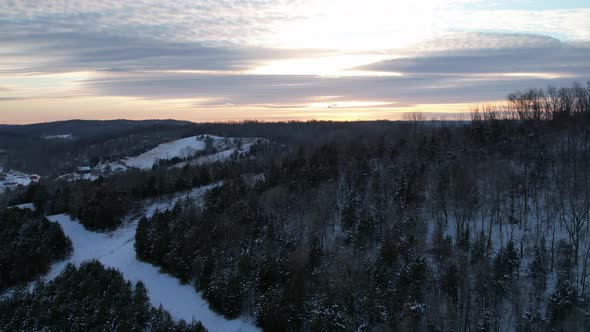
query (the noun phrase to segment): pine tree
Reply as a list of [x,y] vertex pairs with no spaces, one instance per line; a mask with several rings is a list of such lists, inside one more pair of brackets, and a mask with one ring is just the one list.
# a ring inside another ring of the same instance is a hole
[[9,296],[0,299],[0,331],[158,331],[203,331],[202,325],[196,321],[190,324],[183,322],[176,323],[162,307],[156,309],[150,306],[145,286],[139,281],[134,289],[130,282],[125,280],[119,271],[112,269],[106,269],[97,261],[91,261],[82,264],[79,269],[69,264],[61,274],[48,283],[38,282],[35,288],[30,292],[24,287],[15,291]]
[[534,255],[533,260],[530,267],[531,275],[536,286],[541,289],[545,289],[546,283],[546,278],[549,271],[549,259],[547,251],[545,238],[543,237],[538,244],[535,245],[534,250]]
[[514,273],[518,273],[519,263],[518,252],[517,252],[513,241],[512,240],[503,248],[501,248],[494,260],[494,276],[496,289],[500,295],[507,293],[508,284],[514,277]]
[[134,247],[138,258],[145,260],[148,258],[147,250],[146,245],[148,243],[147,234],[147,227],[148,221],[144,215],[139,221],[136,229],[135,236]]
[[459,297],[459,288],[462,283],[463,278],[456,264],[451,264],[446,271],[443,276],[441,282],[441,286],[442,290],[446,293],[452,303],[456,303]]
[[150,311],[150,304],[147,290],[142,281],[138,281],[135,286],[133,296],[133,314],[136,325],[140,330],[144,330],[147,325],[148,321],[148,315]]

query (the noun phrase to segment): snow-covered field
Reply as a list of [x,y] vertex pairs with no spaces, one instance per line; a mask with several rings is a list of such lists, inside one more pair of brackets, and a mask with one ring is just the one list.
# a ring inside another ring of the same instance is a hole
[[[161,144],[155,148],[139,155],[105,163],[101,163],[84,172],[75,172],[61,175],[56,179],[68,181],[86,180],[93,181],[99,178],[100,175],[106,176],[115,173],[123,172],[131,168],[135,168],[145,170],[149,170],[161,160],[169,160],[175,158],[179,158],[184,160],[173,165],[173,167],[183,167],[188,164],[193,165],[202,165],[210,163],[229,160],[234,157],[242,157],[247,156],[253,145],[259,142],[265,142],[265,139],[257,138],[229,138],[211,135],[201,135],[197,136],[192,136]],[[210,140],[210,147],[213,151],[208,154],[203,154],[203,151],[208,147],[207,141]]]
[[32,182],[30,174],[26,174],[18,171],[10,171],[6,173],[0,172],[0,193],[7,189],[13,189],[20,185],[24,186],[28,186]]
[[[160,272],[158,268],[150,264],[137,260],[134,247],[134,239],[138,218],[134,218],[115,231],[108,233],[101,233],[88,231],[78,222],[66,215],[62,214],[47,217],[48,219],[59,223],[67,236],[71,239],[74,248],[72,256],[64,261],[54,264],[45,279],[53,279],[70,263],[77,265],[87,260],[96,259],[106,266],[115,268],[121,271],[125,278],[134,282],[142,280],[149,292],[150,300],[155,307],[161,305],[172,314],[175,319],[183,319],[187,321],[198,320],[210,331],[259,331],[252,323],[242,320],[228,320],[211,310],[207,303],[195,289],[189,285],[182,285],[176,278]],[[146,202],[141,212],[150,217],[154,212],[172,208],[178,201],[188,197],[198,200],[202,198],[205,192],[218,184],[197,188],[187,193],[176,195],[164,200]]]
[[36,208],[33,203],[23,203],[25,204],[21,204],[10,206],[9,207],[9,208],[26,209],[33,210],[31,211],[36,211]]
[[[180,158],[185,160],[174,165],[176,167],[182,167],[190,163],[192,165],[200,165],[220,161],[229,160],[233,155],[243,156],[249,153],[252,146],[256,143],[266,141],[265,139],[257,138],[239,138],[223,137],[211,135],[198,135],[184,138],[177,140],[161,144],[155,148],[137,156],[127,157],[117,161],[97,165],[93,171],[103,174],[120,172],[130,168],[136,168],[145,170],[149,170],[161,160],[169,160],[175,158]],[[197,154],[207,149],[207,140],[210,140],[210,147],[214,149],[213,153],[198,156]]]
[[149,169],[160,160],[168,160],[176,157],[187,158],[193,155],[197,152],[205,149],[205,143],[204,138],[201,139],[197,136],[193,136],[170,142],[161,144],[155,148],[140,155],[135,157],[130,157],[123,160],[123,161],[127,166],[142,169]]

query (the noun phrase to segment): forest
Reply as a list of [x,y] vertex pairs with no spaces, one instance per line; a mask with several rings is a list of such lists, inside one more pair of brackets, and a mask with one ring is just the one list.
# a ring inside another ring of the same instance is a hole
[[30,281],[49,270],[50,264],[64,258],[70,254],[72,249],[70,240],[64,234],[60,226],[47,220],[44,216],[26,209],[11,208],[0,212],[0,292],[8,288],[24,282]]
[[183,321],[175,322],[168,313],[161,308],[151,307],[145,286],[140,281],[133,285],[124,279],[118,271],[104,268],[99,262],[92,261],[83,264],[78,268],[70,265],[55,279],[48,283],[38,282],[32,292],[20,289],[11,297],[0,300],[0,330],[8,331],[149,331],[199,332],[205,329],[197,322],[187,323]]
[[[103,231],[119,227],[143,200],[214,183],[221,183],[207,192],[203,203],[183,199],[173,208],[140,218],[135,235],[136,257],[156,266],[202,293],[212,309],[228,318],[249,317],[264,331],[509,331],[585,331],[590,329],[590,84],[562,88],[532,89],[510,93],[505,104],[477,106],[466,121],[429,121],[418,118],[395,122],[350,122],[195,124],[194,131],[237,137],[263,137],[272,142],[255,148],[252,158],[173,168],[165,164],[146,171],[133,170],[92,181],[63,182],[50,180],[10,193],[6,204],[33,202],[40,214],[69,213],[89,229]],[[52,283],[28,295],[21,292],[10,300],[30,308]],[[72,267],[54,283],[61,283],[77,270]],[[152,323],[124,318],[142,329]],[[78,270],[93,269],[100,275],[95,262]],[[40,319],[26,324],[41,324],[51,324]],[[17,306],[5,301],[2,310]],[[125,292],[131,295],[133,287],[128,285]],[[47,312],[31,316],[47,317]]]

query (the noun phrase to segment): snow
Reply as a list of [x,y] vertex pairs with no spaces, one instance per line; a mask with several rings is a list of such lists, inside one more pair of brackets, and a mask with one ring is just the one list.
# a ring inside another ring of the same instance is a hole
[[72,134],[60,134],[58,135],[52,135],[42,136],[42,138],[47,140],[56,139],[63,139],[65,140],[74,138]]
[[20,185],[24,186],[28,186],[32,181],[30,176],[32,175],[17,171],[10,171],[6,173],[0,173],[0,175],[4,174],[4,177],[0,176],[0,193],[7,189],[13,189]]
[[97,165],[94,169],[96,171],[102,174],[115,173],[126,171],[128,167],[120,161],[113,161],[115,162],[105,163],[101,163]]
[[[78,265],[87,260],[96,259],[106,266],[115,268],[122,272],[125,278],[134,282],[142,280],[148,290],[151,303],[155,306],[162,305],[176,319],[183,319],[187,321],[198,320],[210,331],[259,331],[252,323],[241,319],[229,320],[212,311],[202,295],[189,285],[182,285],[179,280],[171,276],[160,272],[156,266],[137,260],[134,245],[134,239],[138,218],[133,219],[115,231],[108,233],[99,233],[86,230],[81,224],[65,214],[48,216],[49,220],[57,222],[61,225],[66,235],[71,239],[74,248],[72,256],[64,261],[54,264],[45,279],[50,280],[56,277],[65,267],[69,262]],[[188,197],[200,200],[206,191],[220,183],[198,188],[186,193],[173,196],[165,200],[147,202],[141,212],[147,216],[152,216],[155,212],[172,208],[179,201]]]
[[243,145],[239,149],[238,147],[230,148],[226,150],[215,153],[210,155],[202,156],[190,163],[196,165],[201,165],[221,161],[225,161],[230,159],[233,155],[242,156],[250,152],[251,146],[252,148],[253,143],[248,143]]
[[[266,139],[258,138],[241,138],[223,137],[212,135],[199,135],[184,138],[177,140],[161,144],[155,148],[137,156],[129,157],[110,162],[102,163],[93,168],[93,173],[97,173],[105,175],[115,173],[122,172],[130,168],[136,168],[144,170],[149,170],[161,160],[169,160],[175,158],[179,158],[184,160],[171,167],[183,167],[188,164],[195,165],[201,165],[221,161],[225,161],[231,159],[235,154],[239,157],[243,157],[249,153],[253,145],[260,142],[266,142]],[[207,155],[198,155],[198,153],[206,149],[206,140],[210,139],[215,152]]]
[[209,155],[202,156],[196,159],[193,163],[199,165],[221,161],[229,160],[233,154],[238,150],[236,149],[227,149],[229,150],[222,151]]
[[142,169],[149,169],[160,160],[168,160],[176,157],[187,158],[193,155],[198,151],[205,149],[205,142],[197,136],[193,136],[170,142],[161,144],[155,148],[140,155],[135,157],[129,157],[123,160],[123,161],[127,166]]
[[78,173],[69,173],[61,175],[56,179],[58,180],[64,180],[70,182],[81,180],[96,181],[99,177],[99,176],[95,174],[87,173],[82,173],[84,174]]
[[229,160],[234,156],[241,158],[247,155],[250,151],[253,145],[258,142],[268,141],[260,138],[217,138],[221,140],[214,140],[213,146],[218,152],[212,154],[201,156],[191,161],[186,161],[175,164],[174,167],[183,167],[188,164],[193,165],[203,165],[215,162],[221,162]]
[[33,203],[23,203],[25,204],[20,204],[11,206],[8,208],[26,209],[33,210],[31,211],[36,211],[36,208]]

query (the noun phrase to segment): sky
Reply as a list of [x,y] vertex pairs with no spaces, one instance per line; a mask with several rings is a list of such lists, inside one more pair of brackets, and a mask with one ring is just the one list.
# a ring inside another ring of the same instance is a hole
[[341,0],[177,0],[173,1],[151,0],[0,0],[0,124],[15,124],[74,119],[177,119],[194,121],[285,120],[353,120],[398,119],[408,112],[422,112],[434,119],[452,117],[476,104],[501,102],[510,92],[518,89],[569,86],[576,81],[585,84],[590,80],[590,2],[586,0],[534,1],[422,0],[418,1],[374,0],[353,1]]

